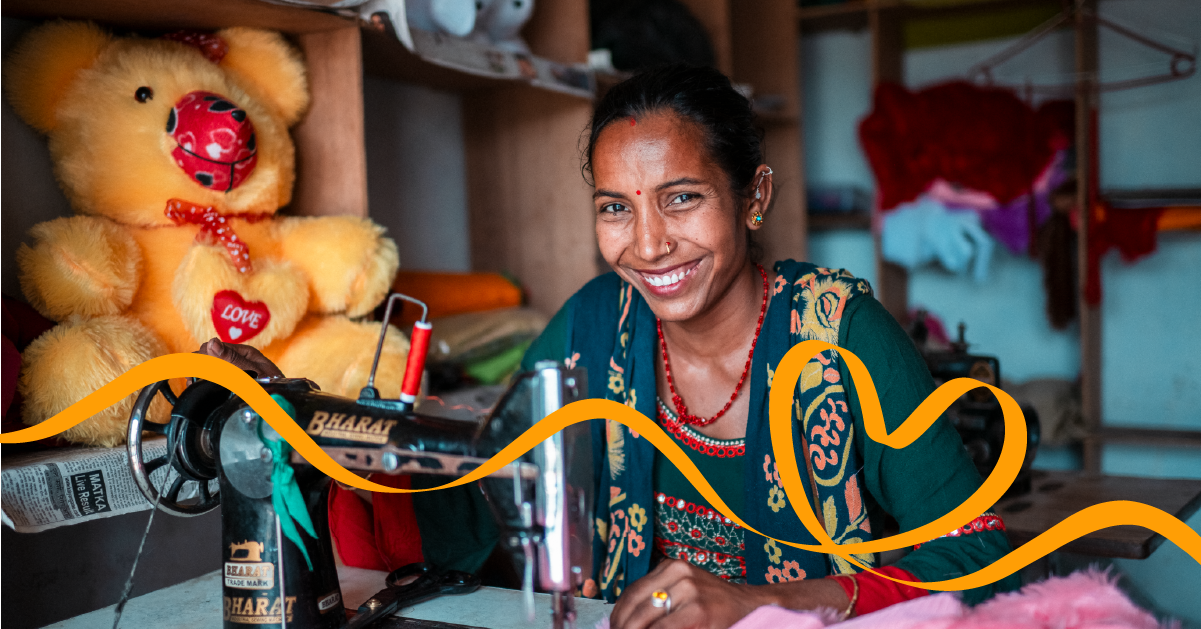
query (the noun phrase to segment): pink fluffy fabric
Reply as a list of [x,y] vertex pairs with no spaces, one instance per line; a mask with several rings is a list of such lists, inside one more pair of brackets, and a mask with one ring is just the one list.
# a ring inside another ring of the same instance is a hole
[[[1049,629],[1159,629],[1160,625],[1153,615],[1135,606],[1116,585],[1117,578],[1094,569],[1075,573],[1066,577],[1053,578],[1026,586],[1020,592],[1001,595],[971,610],[950,627],[980,629],[1031,627],[1041,627]],[[1164,626],[1177,626],[1177,622]]]
[[[1153,615],[1135,606],[1116,585],[1116,577],[1096,570],[1087,570],[1064,577],[1054,577],[1025,587],[1019,592],[1004,594],[974,608],[967,607],[953,594],[937,594],[912,600],[841,623],[832,623],[829,614],[821,612],[795,612],[772,606],[760,608],[734,625],[731,629],[820,629],[833,625],[841,629],[1167,629],[1180,626],[1175,621],[1161,626]],[[609,629],[607,618],[596,629]]]

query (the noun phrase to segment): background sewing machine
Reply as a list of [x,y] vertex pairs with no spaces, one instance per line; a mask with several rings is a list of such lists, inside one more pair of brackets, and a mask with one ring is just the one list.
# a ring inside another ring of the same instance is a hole
[[[254,410],[221,386],[197,380],[176,397],[165,381],[143,389],[130,418],[128,437],[129,463],[139,488],[156,508],[176,516],[193,516],[222,506],[223,627],[340,628],[348,625],[337,576],[326,510],[331,479],[295,454]],[[459,477],[478,467],[546,415],[586,395],[586,374],[552,362],[539,363],[534,371],[519,375],[489,416],[476,424],[413,412],[430,329],[424,318],[415,326],[401,400],[380,399],[373,386],[375,369],[358,400],[325,394],[307,379],[287,378],[260,381],[265,389],[290,404],[296,421],[336,462],[353,471],[388,474],[423,473]],[[552,594],[552,616],[555,629],[574,625],[573,595],[590,567],[591,539],[590,493],[591,449],[587,425],[577,425],[559,433],[480,483],[502,533],[500,542],[517,555],[523,568],[527,613],[531,613],[534,587]],[[350,626],[366,626],[364,620],[386,616],[415,597],[472,590],[470,575],[443,575],[417,565],[409,570],[422,581],[406,589],[395,572],[385,589],[362,605]],[[165,433],[169,454],[146,462],[142,447],[142,431]],[[160,394],[173,406],[171,421],[164,426],[145,422],[145,411]],[[176,472],[169,487],[156,488],[150,481],[151,472],[168,465]],[[302,531],[288,535],[294,517],[311,520],[315,537]],[[188,483],[197,483],[199,498],[190,502],[179,499]],[[396,299],[409,299],[398,294],[388,301],[389,312]]]
[[[996,397],[987,389],[975,389],[960,397],[944,414],[955,426],[982,477],[987,477],[996,465],[1004,442],[1004,416]],[[969,344],[965,340],[965,323],[959,323],[957,340],[951,342],[948,349],[935,348],[929,341],[925,310],[919,310],[911,326],[910,334],[923,357],[937,386],[956,378],[972,378],[999,388],[1001,383],[999,360],[995,356],[971,354],[967,352]],[[1027,431],[1027,446],[1025,459],[1020,473],[1005,495],[1009,497],[1029,492],[1031,488],[1031,464],[1035,457],[1041,436],[1038,414],[1032,406],[1019,400],[1025,419]]]

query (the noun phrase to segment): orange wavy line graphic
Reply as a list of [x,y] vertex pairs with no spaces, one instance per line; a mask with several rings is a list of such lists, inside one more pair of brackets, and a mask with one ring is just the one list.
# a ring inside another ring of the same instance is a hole
[[[1025,454],[1026,433],[1023,415],[1016,402],[1002,390],[971,379],[955,379],[936,389],[894,432],[888,433],[873,381],[864,364],[851,352],[814,339],[794,346],[776,368],[769,399],[770,433],[783,488],[796,513],[819,544],[807,545],[765,536],[796,548],[837,555],[861,567],[852,555],[898,549],[926,542],[962,525],[989,509],[1003,494],[1016,477]],[[888,538],[844,545],[834,544],[809,507],[792,439],[791,408],[793,393],[804,365],[820,351],[836,350],[846,362],[859,393],[865,430],[870,439],[897,450],[905,447],[921,436],[956,399],[971,389],[984,386],[996,395],[1004,413],[1005,441],[998,465],[980,488],[959,507],[927,525]],[[261,416],[311,464],[341,483],[370,491],[396,493],[437,490],[470,483],[506,466],[566,426],[599,418],[615,420],[640,434],[669,459],[718,511],[751,532],[761,535],[728,507],[678,445],[653,421],[625,404],[599,399],[579,400],[543,418],[487,462],[465,476],[435,488],[411,490],[386,487],[357,476],[334,461],[298,426],[258,383],[240,369],[215,357],[183,353],[164,356],[142,363],[75,404],[36,426],[0,436],[0,443],[21,443],[47,438],[68,429],[146,385],[170,378],[195,377],[214,382],[235,393]],[[882,575],[894,581],[930,590],[947,591],[975,588],[1000,580],[1072,541],[1097,530],[1120,525],[1138,525],[1162,534],[1201,564],[1201,536],[1177,518],[1157,508],[1131,501],[1115,501],[1093,505],[1071,516],[994,563],[971,574],[940,582],[909,582]]]

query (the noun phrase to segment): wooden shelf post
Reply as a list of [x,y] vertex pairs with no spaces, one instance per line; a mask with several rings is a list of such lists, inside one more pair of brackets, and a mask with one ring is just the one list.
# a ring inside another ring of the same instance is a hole
[[1098,98],[1096,80],[1098,65],[1097,22],[1089,17],[1096,11],[1096,0],[1082,0],[1075,15],[1075,49],[1076,79],[1075,112],[1077,171],[1077,206],[1080,218],[1078,233],[1078,286],[1079,290],[1081,410],[1085,429],[1083,453],[1083,468],[1089,472],[1099,472],[1101,468],[1102,440],[1099,433],[1102,418],[1101,397],[1101,348],[1102,324],[1100,308],[1088,304],[1084,298],[1084,288],[1087,282],[1089,237],[1088,230],[1094,200],[1091,193],[1097,183],[1091,179],[1097,174],[1090,166],[1095,152],[1093,130]]
[[795,2],[791,0],[744,0],[734,4],[731,13],[733,77],[736,82],[750,84],[754,90],[754,97],[778,100],[781,105],[759,119],[764,128],[764,150],[766,163],[772,167],[775,187],[774,199],[762,229],[757,234],[757,239],[763,245],[765,263],[786,259],[807,260],[807,220],[800,122],[799,49],[795,20]]
[[292,131],[296,147],[297,173],[290,213],[303,216],[340,215],[366,216],[368,211],[363,108],[363,89],[360,29],[353,25],[345,28],[299,35],[297,39],[305,55],[312,98],[309,109],[304,118]]
[[[904,83],[904,42],[903,19],[900,8],[877,0],[869,0],[869,24],[872,40],[872,71],[873,87],[883,81]],[[877,298],[889,313],[904,327],[908,321],[908,271],[903,267],[884,260],[882,253],[879,232],[873,234],[876,265],[875,293]]]
[[[551,316],[581,287],[599,273],[598,260],[591,192],[580,169],[586,129],[591,119],[592,102],[528,86],[514,86],[465,93],[463,100],[463,126],[468,178],[468,201],[471,261],[473,270],[513,273],[528,290],[529,305]],[[586,61],[589,41],[587,3],[583,0],[565,0],[541,4],[523,34],[535,54],[566,63]]]

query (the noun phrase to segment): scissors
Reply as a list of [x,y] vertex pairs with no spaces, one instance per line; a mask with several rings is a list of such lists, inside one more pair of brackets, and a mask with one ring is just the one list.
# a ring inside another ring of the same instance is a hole
[[[375,594],[360,605],[355,616],[345,625],[345,629],[363,629],[383,618],[390,616],[403,607],[409,606],[448,594],[464,594],[472,592],[479,588],[480,580],[477,576],[459,571],[438,571],[431,564],[419,562],[406,565],[390,573],[385,580],[387,587]],[[404,585],[400,583],[411,577],[417,577]]]

